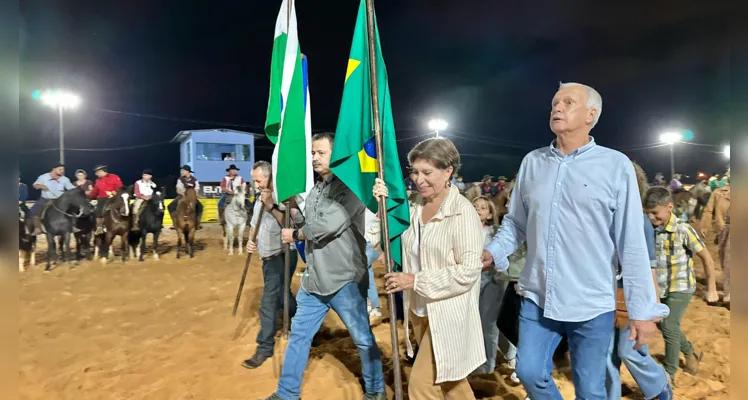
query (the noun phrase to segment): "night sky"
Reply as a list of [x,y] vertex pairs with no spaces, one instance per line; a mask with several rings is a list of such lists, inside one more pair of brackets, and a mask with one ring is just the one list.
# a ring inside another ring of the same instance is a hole
[[[536,147],[548,145],[554,137],[548,126],[550,103],[560,81],[579,81],[595,87],[603,97],[603,114],[593,133],[598,143],[622,150],[645,167],[651,178],[658,171],[669,173],[668,147],[650,148],[663,130],[691,129],[696,143],[718,146],[678,145],[676,156],[676,171],[693,176],[700,170],[711,173],[724,171],[728,161],[718,153],[731,136],[729,120],[730,68],[727,11],[720,3],[685,0],[651,1],[542,1],[504,2],[495,1],[375,0],[381,38],[388,74],[401,157],[427,133],[426,122],[439,115],[451,124],[445,136],[452,138],[463,155],[463,174],[471,181],[485,174],[514,175],[524,154]],[[31,99],[32,90],[57,87],[73,89],[83,97],[84,106],[66,115],[66,147],[82,149],[153,145],[145,148],[111,151],[66,151],[69,178],[77,167],[90,171],[96,163],[106,163],[129,184],[135,181],[143,168],[154,168],[157,182],[171,185],[166,176],[179,174],[178,146],[166,143],[180,130],[230,128],[261,133],[266,114],[273,30],[281,1],[53,1],[22,1],[20,108],[24,151],[55,149],[21,156],[20,170],[28,184],[58,160],[58,122],[54,111]],[[297,14],[302,52],[308,55],[314,131],[334,130],[359,0],[297,1]],[[257,159],[270,159],[270,141],[257,140]]]

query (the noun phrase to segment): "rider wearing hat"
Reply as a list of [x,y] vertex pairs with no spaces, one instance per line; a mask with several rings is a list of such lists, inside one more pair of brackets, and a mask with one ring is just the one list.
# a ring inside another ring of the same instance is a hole
[[239,169],[235,164],[231,164],[226,170],[228,174],[224,176],[220,184],[222,193],[218,202],[220,225],[224,224],[223,216],[224,214],[225,204],[229,196],[234,194],[235,188],[240,187],[244,182],[243,178],[238,173]]
[[154,192],[157,186],[152,180],[152,169],[145,169],[142,173],[142,179],[137,181],[134,186],[134,191],[135,199],[132,208],[133,218],[132,231],[136,231],[140,230],[140,214],[143,208],[142,206],[146,201],[151,199]]
[[481,191],[482,195],[486,196],[490,196],[491,194],[492,186],[493,188],[492,182],[493,176],[489,175],[485,175],[482,180],[481,189]]
[[99,164],[94,168],[94,172],[97,177],[92,190],[88,193],[88,197],[97,201],[95,212],[96,222],[96,228],[95,235],[99,235],[104,233],[104,229],[103,222],[104,222],[103,213],[109,199],[115,196],[119,190],[124,186],[119,176],[109,173],[107,165]]
[[[195,191],[198,192],[200,187],[199,182],[196,177],[192,175],[193,171],[189,165],[183,165],[180,171],[181,175],[176,184],[177,197],[167,206],[169,212],[172,216],[176,213],[178,202],[182,199],[183,195],[188,187],[194,187]],[[196,209],[197,229],[201,229],[201,220],[203,211],[203,207],[200,201],[198,200],[196,205]],[[172,229],[176,229],[173,226]]]
[[47,203],[51,200],[57,199],[67,190],[76,188],[64,174],[66,169],[62,163],[58,163],[52,168],[50,172],[40,175],[34,183],[33,187],[38,190],[42,191],[40,199],[35,202],[30,211],[35,228],[32,235],[38,235],[43,233],[41,218],[41,214]]

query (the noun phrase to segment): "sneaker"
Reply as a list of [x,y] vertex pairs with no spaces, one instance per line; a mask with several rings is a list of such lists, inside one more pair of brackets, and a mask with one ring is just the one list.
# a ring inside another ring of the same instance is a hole
[[255,369],[262,365],[269,356],[261,355],[256,353],[252,357],[248,359],[243,361],[242,366],[248,369]]
[[698,352],[694,349],[693,353],[685,357],[686,361],[684,366],[683,371],[694,376],[698,374],[699,370],[699,365],[703,357],[703,351]]
[[369,311],[369,317],[372,318],[377,318],[382,317],[382,314],[379,308],[371,308]]
[[516,373],[517,372],[512,372],[511,376],[510,377],[510,381],[516,384],[517,384],[521,383]]
[[513,370],[516,369],[516,358],[508,361],[507,362],[507,366],[508,368]]
[[730,303],[730,294],[726,294],[728,295],[724,295],[723,300],[724,303]]
[[[263,400],[285,400],[283,399],[275,393],[274,392],[271,396]],[[300,397],[299,400],[301,400]]]
[[386,398],[385,393],[366,393],[364,399],[367,400],[386,400]]

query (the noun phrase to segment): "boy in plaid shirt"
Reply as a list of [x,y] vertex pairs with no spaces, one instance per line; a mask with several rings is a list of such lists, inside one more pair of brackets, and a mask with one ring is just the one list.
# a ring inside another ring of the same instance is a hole
[[718,301],[713,259],[693,227],[686,223],[681,223],[673,213],[674,205],[670,191],[661,187],[653,187],[647,191],[644,201],[644,210],[655,228],[656,272],[661,300],[670,308],[670,314],[658,324],[666,343],[664,368],[673,379],[679,365],[679,353],[684,353],[686,361],[684,372],[694,375],[698,374],[700,362],[704,352],[697,352],[681,330],[681,322],[696,287],[696,282],[693,267],[693,255],[698,256],[703,263],[708,283],[706,301],[712,303]]

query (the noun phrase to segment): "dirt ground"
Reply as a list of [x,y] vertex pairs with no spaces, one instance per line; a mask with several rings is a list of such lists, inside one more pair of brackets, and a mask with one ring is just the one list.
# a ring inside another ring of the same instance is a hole
[[[174,231],[164,230],[160,260],[130,261],[124,264],[116,258],[105,266],[97,262],[85,261],[73,269],[64,265],[44,274],[42,264],[20,273],[19,391],[21,399],[180,399],[218,400],[223,399],[264,399],[276,389],[279,356],[256,370],[243,369],[239,363],[253,354],[259,325],[258,312],[262,290],[262,275],[259,261],[254,259],[251,264],[240,308],[236,318],[230,315],[246,256],[229,256],[224,252],[219,227],[209,224],[197,234],[196,258],[176,260]],[[730,311],[720,306],[709,306],[694,296],[683,323],[684,332],[705,355],[698,378],[678,372],[676,399],[728,399],[730,391]],[[360,364],[356,349],[343,325],[334,313],[330,313],[314,342],[302,389],[302,399],[362,399]],[[478,398],[490,399],[525,399],[523,388],[509,381],[506,369],[501,368],[493,375],[470,380]],[[384,356],[388,398],[392,398],[393,381],[389,323],[378,323],[373,329]],[[568,367],[554,374],[564,398],[573,399],[573,387],[568,377]],[[623,377],[625,399],[641,399],[641,394],[624,366]],[[660,360],[664,352],[663,341],[659,335],[650,351]],[[382,287],[383,266],[376,266],[377,284]],[[43,242],[37,251],[37,263],[44,263]],[[702,267],[697,264],[697,275],[704,284]],[[299,276],[294,276],[293,291],[298,289]],[[709,246],[717,264],[716,248]],[[720,290],[722,274],[718,266],[718,279]],[[386,296],[381,296],[382,305],[386,305]]]

